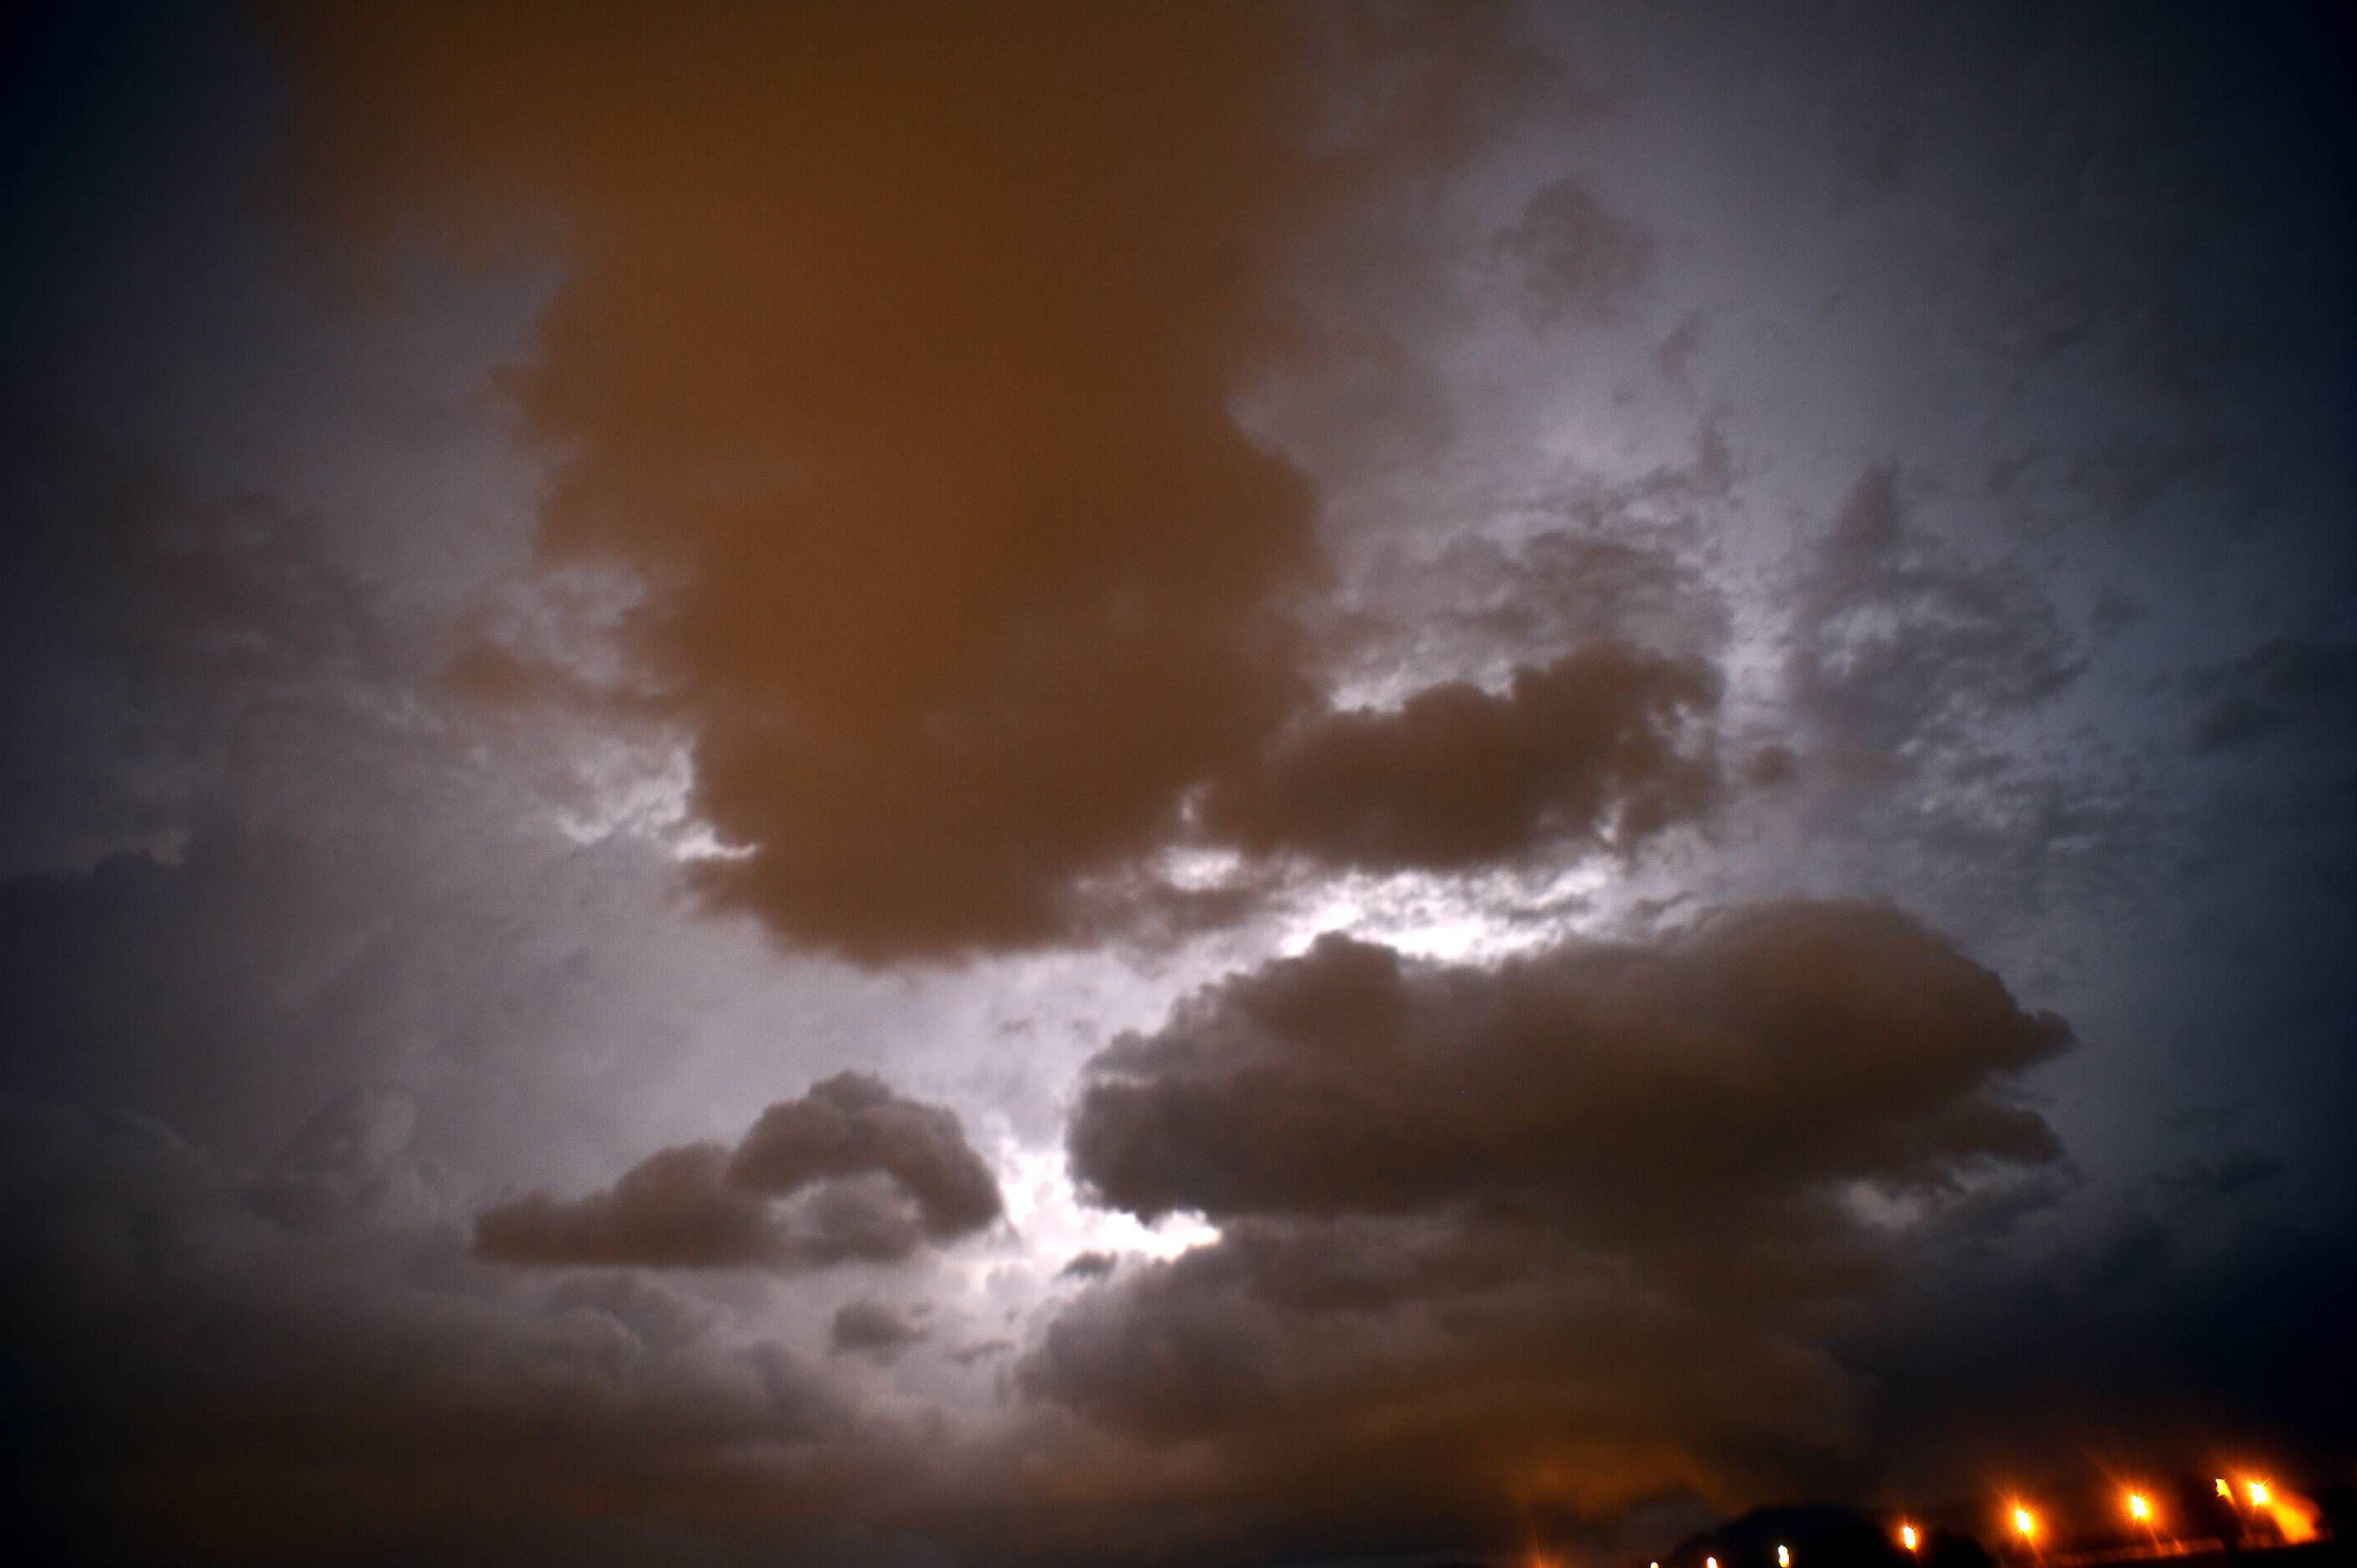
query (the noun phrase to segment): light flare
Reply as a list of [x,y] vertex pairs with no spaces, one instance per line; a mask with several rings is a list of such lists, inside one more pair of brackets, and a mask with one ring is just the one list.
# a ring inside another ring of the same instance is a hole
[[2319,1539],[2319,1510],[2309,1499],[2285,1492],[2266,1505],[2266,1509],[2285,1544],[2300,1544]]
[[1910,1524],[1902,1524],[1900,1529],[1900,1539],[1904,1549],[1910,1552],[1917,1552],[1919,1545],[1918,1530]]

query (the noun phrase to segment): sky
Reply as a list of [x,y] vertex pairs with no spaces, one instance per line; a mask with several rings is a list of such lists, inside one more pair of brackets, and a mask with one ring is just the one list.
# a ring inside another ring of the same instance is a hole
[[1925,1507],[2093,1466],[2261,1464],[2322,1487],[2357,1475],[2357,208],[2349,37],[2310,5],[1376,5],[48,6],[7,25],[0,307],[0,1425],[12,1520],[56,1561],[968,1566],[1625,1562],[1762,1504]]

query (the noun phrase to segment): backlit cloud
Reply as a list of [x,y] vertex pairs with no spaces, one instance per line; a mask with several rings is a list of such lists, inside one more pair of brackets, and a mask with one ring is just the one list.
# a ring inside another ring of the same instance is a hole
[[608,1190],[569,1201],[540,1191],[487,1208],[476,1219],[476,1250],[482,1257],[512,1263],[694,1268],[759,1268],[789,1273],[852,1262],[903,1261],[927,1244],[951,1241],[986,1228],[1003,1209],[996,1183],[952,1111],[903,1100],[873,1076],[846,1071],[814,1085],[803,1098],[770,1106],[734,1149],[705,1143],[662,1150],[629,1170]]

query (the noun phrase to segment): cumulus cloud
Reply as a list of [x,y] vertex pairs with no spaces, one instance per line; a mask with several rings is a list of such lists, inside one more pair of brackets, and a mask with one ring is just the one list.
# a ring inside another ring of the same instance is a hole
[[1611,1231],[1641,1230],[1660,1218],[1755,1208],[1845,1179],[1921,1187],[1973,1155],[2035,1162],[2056,1153],[2042,1120],[1995,1095],[1995,1079],[2053,1055],[2069,1038],[2060,1019],[2022,1011],[1996,978],[1903,916],[1879,905],[1790,904],[1728,910],[1657,948],[1576,941],[1491,970],[1416,964],[1386,948],[1329,933],[1304,953],[1196,995],[1157,1034],[1125,1039],[1099,1058],[1071,1127],[1074,1170],[1103,1200],[1150,1219],[1183,1208],[1220,1219],[1246,1215],[1394,1213],[1464,1200],[1515,1198]]
[[1425,962],[1342,936],[1197,993],[1156,1032],[1122,1038],[1096,1061],[1069,1130],[1072,1171],[1096,1199],[1143,1218],[1196,1211],[1222,1228],[1218,1242],[1089,1290],[1055,1321],[1020,1370],[1032,1394],[1145,1444],[1204,1443],[1240,1498],[1297,1487],[1313,1510],[1366,1506],[1445,1516],[1512,1475],[1536,1494],[1604,1509],[1673,1486],[1728,1500],[1846,1454],[1857,1439],[1865,1393],[1826,1348],[1835,1324],[1891,1279],[1895,1254],[1872,1205],[1930,1214],[2057,1158],[2054,1133],[2006,1092],[2012,1077],[2067,1047],[2067,1026],[2019,1004],[1998,978],[1910,918],[1882,905],[1792,903],[1731,908],[1652,944],[1575,940],[1490,967]]
[[968,1143],[954,1112],[903,1099],[873,1076],[845,1071],[815,1084],[803,1097],[770,1106],[735,1148],[707,1142],[661,1150],[625,1173],[609,1189],[570,1200],[542,1190],[487,1208],[477,1217],[476,1249],[481,1257],[518,1264],[807,1270],[852,1262],[888,1262],[984,1230],[1003,1211],[996,1179]]
[[860,1354],[883,1362],[892,1359],[925,1337],[924,1330],[890,1305],[865,1298],[846,1305],[836,1312],[830,1326],[830,1346],[835,1354]]
[[[313,15],[299,42],[331,195],[371,233],[424,208],[466,224],[500,213],[553,214],[567,263],[532,361],[512,382],[524,424],[557,458],[544,522],[552,557],[620,559],[658,588],[629,632],[662,693],[657,707],[696,736],[695,809],[746,855],[705,865],[707,891],[795,940],[871,961],[1059,941],[1099,931],[1140,900],[1187,789],[1273,731],[1307,693],[1284,601],[1320,577],[1308,482],[1241,431],[1229,410],[1242,377],[1283,340],[1281,260],[1360,166],[1442,145],[1489,29],[1443,19],[1325,30],[1300,11],[1049,5],[946,14],[830,8],[713,14],[693,27],[623,11],[522,22],[454,6],[394,25],[360,11]],[[1376,112],[1335,115],[1314,66],[1339,47],[1420,62]]]
[[1450,869],[1516,857],[1553,843],[1629,845],[1707,811],[1718,780],[1710,748],[1689,734],[1716,703],[1717,680],[1706,665],[1607,643],[1585,649],[1544,668],[1518,671],[1501,695],[1458,682],[1420,691],[1394,712],[1336,711],[1302,721],[1279,736],[1250,764],[1221,779],[1207,794],[1200,814],[1209,833],[1254,854],[1281,854],[1360,869]]

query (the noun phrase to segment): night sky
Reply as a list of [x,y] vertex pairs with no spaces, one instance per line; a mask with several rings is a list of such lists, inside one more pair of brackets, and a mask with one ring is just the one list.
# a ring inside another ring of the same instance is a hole
[[34,1561],[957,1568],[1640,1561],[1756,1506],[1948,1507],[2102,1472],[2256,1465],[2324,1488],[2357,1468],[2357,52],[2327,5],[1335,4],[65,5],[0,26],[0,1510]]

